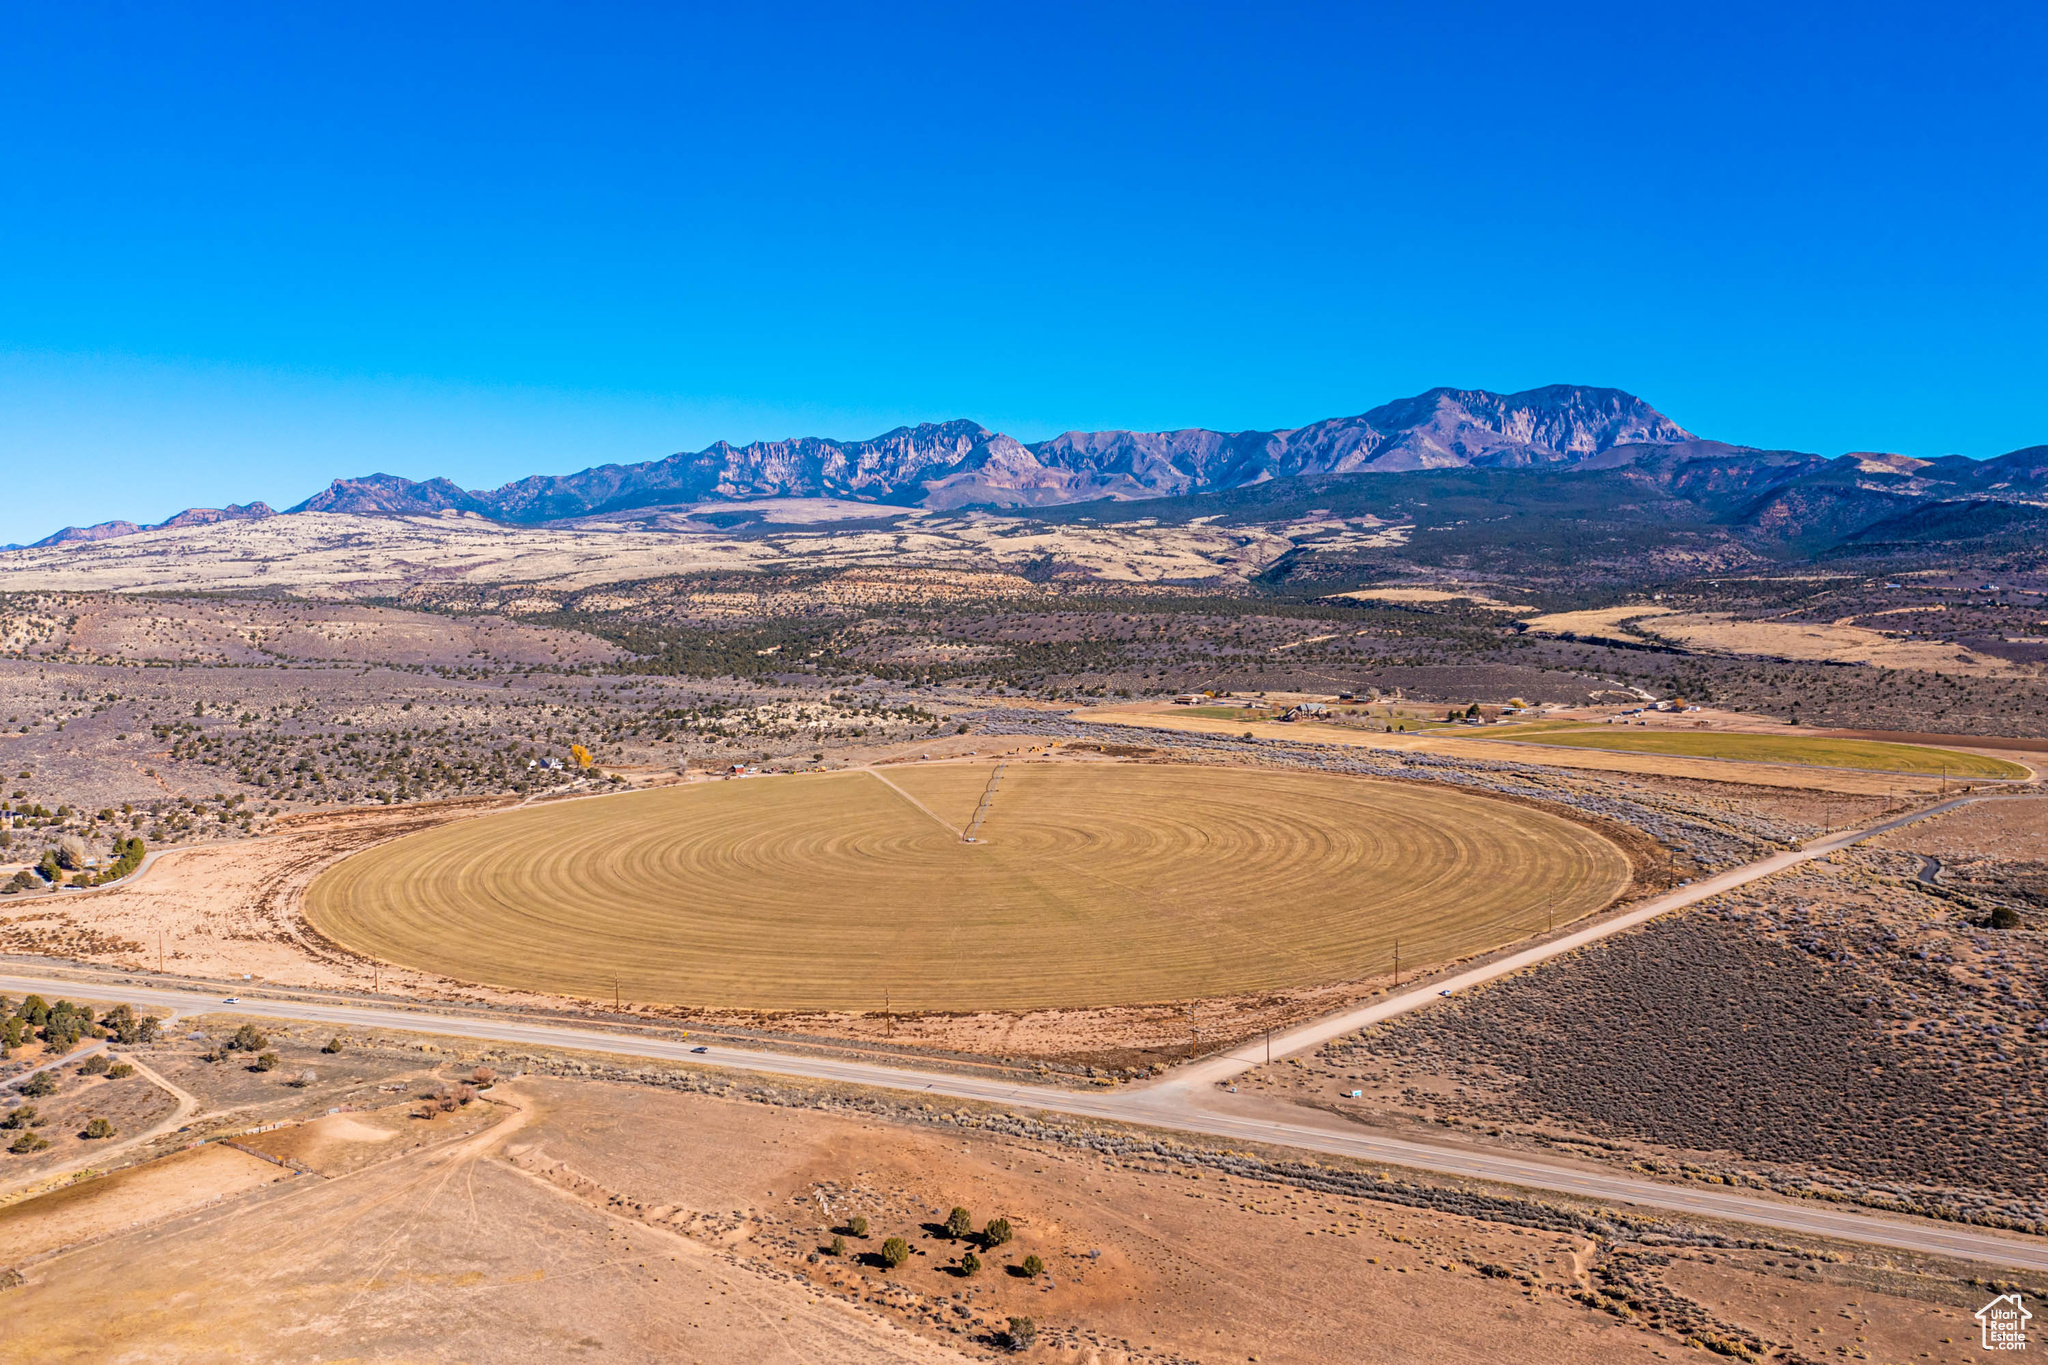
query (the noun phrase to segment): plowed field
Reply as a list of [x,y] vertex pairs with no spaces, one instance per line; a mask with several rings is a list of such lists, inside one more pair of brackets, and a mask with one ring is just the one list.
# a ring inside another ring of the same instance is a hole
[[381,958],[476,982],[585,996],[649,1002],[760,1009],[880,1009],[885,988],[896,1009],[955,1010],[1107,1005],[1217,996],[1352,979],[1386,971],[1398,937],[1404,969],[1479,951],[1601,908],[1627,883],[1626,857],[1599,834],[1544,812],[1427,786],[1288,772],[1024,761],[1005,768],[973,844],[960,839],[988,787],[992,765],[943,765],[713,782],[500,813],[406,837],[346,859],[308,889],[308,918],[331,938]]

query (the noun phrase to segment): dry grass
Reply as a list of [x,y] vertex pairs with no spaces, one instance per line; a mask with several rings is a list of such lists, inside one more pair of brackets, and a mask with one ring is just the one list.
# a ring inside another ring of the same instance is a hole
[[2026,780],[2032,774],[2021,765],[1983,755],[1936,748],[1871,741],[1708,731],[1679,732],[1590,727],[1581,729],[1514,734],[1514,742],[1718,760],[1842,768],[1966,779]]
[[1949,640],[1893,638],[1880,630],[1855,625],[1851,617],[1830,623],[1742,620],[1718,612],[1689,615],[1663,615],[1642,627],[1650,634],[1671,639],[1694,649],[1720,652],[1980,676],[2011,676],[2025,673],[2024,668],[1995,657],[1975,654]]
[[494,815],[403,839],[350,858],[313,883],[307,913],[319,930],[359,950],[457,978],[603,999],[616,987],[629,1001],[780,1010],[880,1008],[885,987],[897,1008],[936,1010],[1084,1006],[1230,995],[1384,972],[1398,936],[1404,963],[1418,967],[1487,948],[1605,906],[1629,876],[1624,855],[1599,835],[1543,812],[1433,788],[1300,773],[1098,764],[1011,763],[976,845],[957,839],[987,784],[990,764],[890,769],[892,788],[867,771],[708,783]]

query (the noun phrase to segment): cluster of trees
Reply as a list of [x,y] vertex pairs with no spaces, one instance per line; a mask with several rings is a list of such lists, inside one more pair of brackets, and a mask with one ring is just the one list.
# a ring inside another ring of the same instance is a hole
[[141,837],[116,837],[113,844],[114,860],[96,875],[85,869],[91,851],[85,840],[76,834],[65,833],[54,846],[46,848],[35,869],[19,871],[0,888],[0,894],[13,894],[34,888],[39,884],[60,885],[65,883],[68,873],[70,884],[80,886],[102,885],[127,875],[139,866],[147,850]]
[[147,851],[144,841],[139,835],[126,838],[117,838],[113,844],[114,860],[102,870],[96,881],[100,884],[110,883],[128,875],[139,867]]
[[40,995],[30,994],[15,1006],[4,996],[0,996],[0,1059],[6,1058],[32,1038],[40,1039],[54,1052],[66,1051],[84,1037],[111,1038],[127,1045],[154,1041],[159,1026],[156,1017],[138,1013],[127,1003],[110,1008],[96,1021],[91,1007],[62,1000],[49,1004]]
[[[952,1241],[969,1243],[956,1264],[955,1271],[963,1277],[973,1277],[984,1267],[980,1253],[991,1252],[1013,1240],[1013,1229],[1007,1218],[998,1216],[989,1220],[978,1234],[974,1231],[972,1214],[963,1206],[953,1206],[943,1226],[944,1235]],[[826,1249],[832,1256],[844,1256],[847,1251],[846,1236],[866,1239],[869,1231],[868,1219],[857,1215],[850,1218],[838,1229]],[[883,1242],[878,1254],[885,1268],[894,1270],[906,1262],[912,1253],[906,1239],[892,1236]],[[1043,1262],[1036,1254],[1026,1256],[1016,1269],[1027,1278],[1035,1278],[1044,1272]]]

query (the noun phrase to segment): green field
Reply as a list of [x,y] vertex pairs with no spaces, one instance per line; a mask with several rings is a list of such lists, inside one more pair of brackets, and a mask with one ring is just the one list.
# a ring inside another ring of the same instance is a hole
[[1613,725],[1504,735],[1475,729],[1474,737],[1525,743],[1707,759],[1840,768],[1965,779],[2026,779],[2031,774],[2022,766],[1991,757],[1945,749],[1884,742],[1766,734],[1637,730]]
[[1100,1006],[1234,995],[1379,975],[1390,967],[1394,940],[1414,969],[1486,949],[1601,909],[1628,883],[1628,860],[1609,840],[1552,814],[1428,785],[1262,770],[1086,763],[1010,762],[973,844],[958,835],[990,789],[991,764],[946,764],[703,783],[501,812],[401,838],[343,860],[309,887],[306,915],[324,935],[377,957],[470,981],[609,1000],[615,986],[630,1001],[773,1010],[880,1009],[885,988],[896,1008],[954,1010]]

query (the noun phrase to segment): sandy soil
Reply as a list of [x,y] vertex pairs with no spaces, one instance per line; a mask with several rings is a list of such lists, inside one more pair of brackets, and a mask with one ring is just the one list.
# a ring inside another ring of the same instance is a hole
[[[1677,1356],[1689,1336],[1752,1337],[1811,1359],[1839,1348],[1884,1359],[1964,1360],[1973,1289],[1936,1268],[1824,1251],[1648,1247],[1303,1188],[1150,1157],[1124,1158],[1003,1133],[613,1084],[535,1079],[502,1085],[468,1111],[426,1122],[383,1111],[338,1115],[252,1139],[310,1168],[297,1175],[214,1146],[16,1208],[0,1228],[39,1229],[42,1244],[87,1243],[30,1265],[7,1297],[0,1361],[82,1356],[295,1361],[329,1356],[524,1361],[601,1351],[626,1360],[846,1362],[983,1360],[1012,1315],[1034,1318],[1041,1343],[1032,1358],[1077,1365],[1185,1362],[1629,1362]],[[970,1280],[940,1224],[953,1204],[1010,1221],[1015,1234]],[[842,1258],[820,1249],[856,1213],[870,1224]],[[909,1263],[890,1273],[872,1254],[892,1235],[913,1249]],[[145,1192],[165,1191],[141,1227],[118,1229]],[[1048,1268],[1036,1281],[1012,1271],[1029,1254]]]
[[74,1245],[142,1223],[153,1223],[288,1177],[288,1173],[274,1164],[222,1144],[210,1144],[94,1180],[74,1184],[44,1196],[0,1208],[0,1266],[19,1266],[55,1247]]
[[1978,803],[1872,841],[1877,846],[1947,858],[1984,857],[2025,861],[2048,861],[2048,798]]
[[1741,620],[1721,613],[1667,614],[1660,608],[1655,620],[1642,626],[1645,633],[1668,638],[1691,648],[1743,655],[1857,664],[1897,669],[1916,669],[1974,676],[2031,676],[2031,669],[1940,641],[1897,639],[1881,631],[1842,622],[1828,623]]
[[1664,606],[1641,603],[1608,608],[1543,614],[1531,617],[1524,622],[1530,629],[1547,634],[1604,634],[1617,632],[1624,623],[1649,617],[1668,615],[1673,609]]
[[33,903],[33,909],[0,926],[0,948],[113,963],[134,970],[165,969],[211,980],[249,979],[325,986],[369,984],[371,967],[310,938],[298,924],[298,906],[306,883],[333,861],[384,840],[509,804],[509,797],[476,801],[314,814],[279,821],[284,832],[267,837],[165,851],[139,878],[120,887]]

